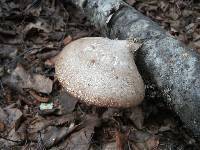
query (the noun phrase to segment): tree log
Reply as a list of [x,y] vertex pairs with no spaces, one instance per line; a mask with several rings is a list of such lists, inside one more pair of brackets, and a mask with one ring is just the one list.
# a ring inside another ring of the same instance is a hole
[[157,24],[121,0],[63,0],[66,2],[70,2],[81,8],[92,23],[110,38],[116,38],[120,39],[135,38],[143,41],[143,46],[138,52],[136,59],[137,66],[145,80],[150,80],[156,84],[162,92],[166,101],[170,106],[178,115],[186,127],[190,129],[196,137],[200,137],[200,56],[198,52],[192,49],[187,47],[182,43],[177,40],[164,30]]

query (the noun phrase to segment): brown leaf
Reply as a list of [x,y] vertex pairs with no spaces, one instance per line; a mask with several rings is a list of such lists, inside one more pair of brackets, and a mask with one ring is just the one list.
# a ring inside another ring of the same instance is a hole
[[113,143],[107,143],[103,145],[102,150],[117,150],[117,146],[115,142],[111,142]]
[[27,130],[28,128],[28,133],[32,134],[33,133],[38,133],[36,132],[40,131],[49,126],[58,126],[63,125],[63,124],[72,122],[74,120],[74,116],[71,114],[67,115],[66,115],[59,117],[49,118],[48,120],[43,118],[44,117],[38,116],[29,120],[28,120],[27,124],[28,124]]
[[84,150],[89,149],[92,135],[94,131],[86,128],[83,129],[77,132],[72,134],[68,139],[66,146],[66,149],[75,150]]
[[0,106],[0,122],[3,122],[5,125],[7,123],[7,119],[8,115]]
[[5,128],[5,127],[4,123],[0,121],[0,132],[3,132]]
[[196,47],[196,48],[200,54],[200,40],[199,40],[195,42],[194,43],[194,47]]
[[107,111],[104,112],[102,118],[105,119],[109,119],[114,116],[121,116],[122,114],[121,115],[119,109],[113,108],[108,108]]
[[132,141],[136,142],[136,143],[140,142],[140,143],[144,142],[149,139],[151,135],[147,132],[139,131],[131,131],[128,136],[129,140]]
[[174,20],[177,20],[180,16],[180,15],[177,11],[176,7],[170,7],[169,10],[168,14],[166,13],[167,16]]
[[99,126],[100,124],[101,123],[99,118],[95,115],[87,115],[85,120],[83,122],[82,126],[90,130],[94,130],[94,128]]
[[34,32],[34,30],[40,30],[44,32],[49,33],[50,31],[48,26],[47,23],[46,23],[43,21],[44,22],[38,21],[35,23],[30,23],[25,27],[24,32],[25,37],[28,37],[31,32]]
[[16,55],[18,50],[17,47],[16,47],[12,45],[8,45],[0,44],[0,50],[1,48],[0,53],[0,57],[7,57],[14,58]]
[[40,116],[36,116],[38,117],[33,118],[27,122],[28,124],[28,128],[27,126],[28,132],[29,134],[36,133],[40,131],[50,125],[52,123],[48,120],[47,120]]
[[64,45],[65,45],[69,44],[72,40],[72,38],[69,34],[67,37],[65,37],[63,41]]
[[158,149],[159,144],[159,140],[157,136],[152,136],[145,142],[148,150],[154,150]]
[[8,115],[8,116],[7,120],[9,127],[12,127],[16,129],[19,127],[22,115],[22,113],[19,109],[15,108],[9,108],[5,110]]
[[57,99],[59,101],[61,109],[60,107],[60,111],[59,114],[64,114],[71,113],[74,109],[78,101],[77,99],[71,96],[67,93],[65,91],[61,91],[57,97],[54,99]]
[[131,121],[133,121],[133,122],[138,129],[142,129],[144,120],[144,115],[142,110],[141,107],[137,106],[139,107],[134,107],[131,112],[132,112],[130,116]]
[[159,140],[157,136],[149,134],[148,132],[138,131],[131,131],[128,137],[130,141],[134,142],[133,143],[133,147],[134,145],[135,149],[142,150],[155,150],[157,149],[159,144]]
[[159,5],[159,6],[163,12],[167,12],[166,11],[169,7],[169,3],[164,1],[160,1],[158,5]]
[[0,138],[0,144],[1,142],[0,148],[3,147],[8,147],[20,144],[22,140],[25,140],[23,139],[19,136],[15,130],[16,129],[12,129],[8,134],[8,136],[3,138]]
[[94,132],[94,128],[98,126],[99,126],[100,122],[99,118],[97,116],[87,115],[85,120],[81,123],[79,127],[79,131],[76,132],[72,134],[71,135],[64,144],[60,146],[64,149],[77,150],[85,150],[89,148],[90,146],[91,139]]
[[50,66],[48,67],[53,67],[54,65],[54,61],[51,61],[54,59],[50,58],[52,59],[48,59],[45,61],[45,65]]
[[34,90],[38,92],[49,94],[52,91],[53,81],[46,77],[42,75],[38,74],[34,74],[32,75],[27,72],[24,69],[21,65],[18,65],[12,73],[10,77],[6,78],[4,82],[5,82],[11,86],[16,88],[21,91],[24,88],[29,88]]
[[68,133],[68,128],[64,127],[59,128],[54,126],[50,126],[45,129],[46,130],[41,136],[41,138],[46,148],[48,148],[54,145],[55,144],[57,144],[61,139],[65,139],[64,138],[69,132]]
[[116,134],[116,142],[117,148],[115,149],[120,150],[124,150],[125,143],[125,139],[123,134],[118,131],[117,130],[115,136]]
[[[41,146],[48,148],[52,147],[52,146],[56,145],[62,140],[64,141],[66,137],[78,127],[78,125],[74,125],[74,123],[72,123],[68,128],[66,127],[62,127],[48,126],[48,127],[43,129],[40,133],[41,134],[37,134],[37,139],[38,143],[44,144],[42,145]],[[64,148],[58,147],[62,149]],[[61,144],[63,144],[62,142]]]

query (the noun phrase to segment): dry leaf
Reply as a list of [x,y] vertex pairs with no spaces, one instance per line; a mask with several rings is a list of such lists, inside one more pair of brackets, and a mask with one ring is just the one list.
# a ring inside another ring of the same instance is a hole
[[0,132],[3,132],[5,128],[5,127],[4,123],[0,121]]
[[7,122],[10,128],[11,127],[12,127],[16,129],[19,127],[22,115],[22,113],[19,109],[15,108],[7,108],[9,109],[5,109],[5,110],[8,115]]
[[63,146],[62,144],[63,149],[78,150],[85,150],[89,148],[90,147],[90,143],[94,132],[94,128],[98,126],[99,126],[100,121],[98,117],[96,116],[87,115],[86,118],[80,126],[81,130],[78,131],[72,134],[67,140],[64,144]]
[[6,124],[7,123],[7,119],[8,115],[0,106],[0,121]]
[[71,96],[66,92],[65,91],[61,91],[57,97],[54,99],[57,99],[59,101],[60,105],[60,110],[59,114],[64,114],[71,113],[74,109],[78,101],[79,100]]
[[66,138],[65,137],[68,133],[68,128],[64,127],[59,128],[54,126],[50,126],[46,128],[44,133],[42,133],[41,138],[41,139],[44,143],[45,147],[48,148],[56,144],[62,139]]
[[65,37],[63,41],[64,45],[65,45],[69,44],[72,40],[72,38],[69,34],[69,36]]
[[[4,138],[0,138],[0,145],[1,143],[0,148],[2,147],[6,147],[4,149],[8,148],[8,147],[20,144],[24,139],[23,139],[19,136],[15,130],[16,129],[12,129],[8,134],[8,136]],[[7,140],[8,139],[10,140]]]
[[158,149],[159,144],[159,140],[157,136],[151,136],[146,142],[147,149],[150,150],[154,150]]
[[134,142],[133,143],[133,147],[134,145],[135,149],[140,150],[155,150],[157,149],[159,144],[159,140],[157,136],[149,134],[148,132],[138,131],[131,131],[128,137],[130,141]]
[[111,142],[113,143],[107,143],[103,145],[102,150],[117,150],[117,146],[115,142]]
[[49,94],[52,91],[53,81],[46,77],[42,75],[38,74],[34,74],[32,75],[25,71],[23,67],[20,65],[18,65],[12,73],[10,77],[7,78],[3,81],[5,82],[11,86],[17,88],[18,90],[22,90],[24,88],[29,88],[34,90],[38,92]]
[[130,116],[130,120],[133,121],[133,122],[138,129],[142,129],[144,120],[144,115],[142,110],[141,107],[137,106],[139,107],[134,107],[131,112],[132,112]]
[[124,1],[130,5],[134,5],[136,2],[136,0],[126,0]]
[[116,140],[117,150],[124,150],[125,142],[125,138],[123,134],[118,131],[117,130],[115,135],[116,137],[115,136]]

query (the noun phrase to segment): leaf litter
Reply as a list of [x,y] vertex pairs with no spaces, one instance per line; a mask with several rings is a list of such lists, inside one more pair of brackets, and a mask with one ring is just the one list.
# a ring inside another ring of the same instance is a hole
[[[72,41],[87,36],[100,36],[99,31],[92,26],[84,15],[80,11],[70,4],[65,5],[60,1],[44,1],[38,0],[16,1],[2,0],[0,3],[0,19],[5,21],[0,23],[0,104],[0,149],[49,149],[53,150],[62,149],[77,149],[81,150],[90,149],[92,150],[97,149],[109,150],[114,149],[134,149],[138,150],[167,149],[198,149],[198,142],[188,134],[187,130],[183,129],[175,114],[166,109],[165,105],[160,100],[161,98],[150,90],[144,103],[137,107],[128,109],[98,108],[79,103],[78,100],[72,97],[64,91],[54,75],[54,64],[53,60],[63,47]],[[161,26],[169,31],[174,36],[182,41],[186,44],[199,50],[199,4],[195,1],[184,1],[180,0],[176,1],[157,1],[159,0],[148,1],[128,0],[127,2],[149,17],[158,22]]]

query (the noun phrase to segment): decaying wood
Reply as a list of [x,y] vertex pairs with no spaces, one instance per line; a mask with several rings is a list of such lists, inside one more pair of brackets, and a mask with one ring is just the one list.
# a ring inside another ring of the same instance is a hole
[[143,41],[143,45],[136,58],[137,65],[145,80],[151,80],[161,89],[166,101],[180,117],[186,127],[192,130],[195,136],[200,137],[200,89],[200,55],[194,50],[185,46],[184,44],[175,39],[158,25],[147,17],[146,17],[136,10],[120,0],[65,0],[65,2],[71,2],[82,9],[86,15],[95,26],[101,29],[108,37],[122,39],[135,38]]

